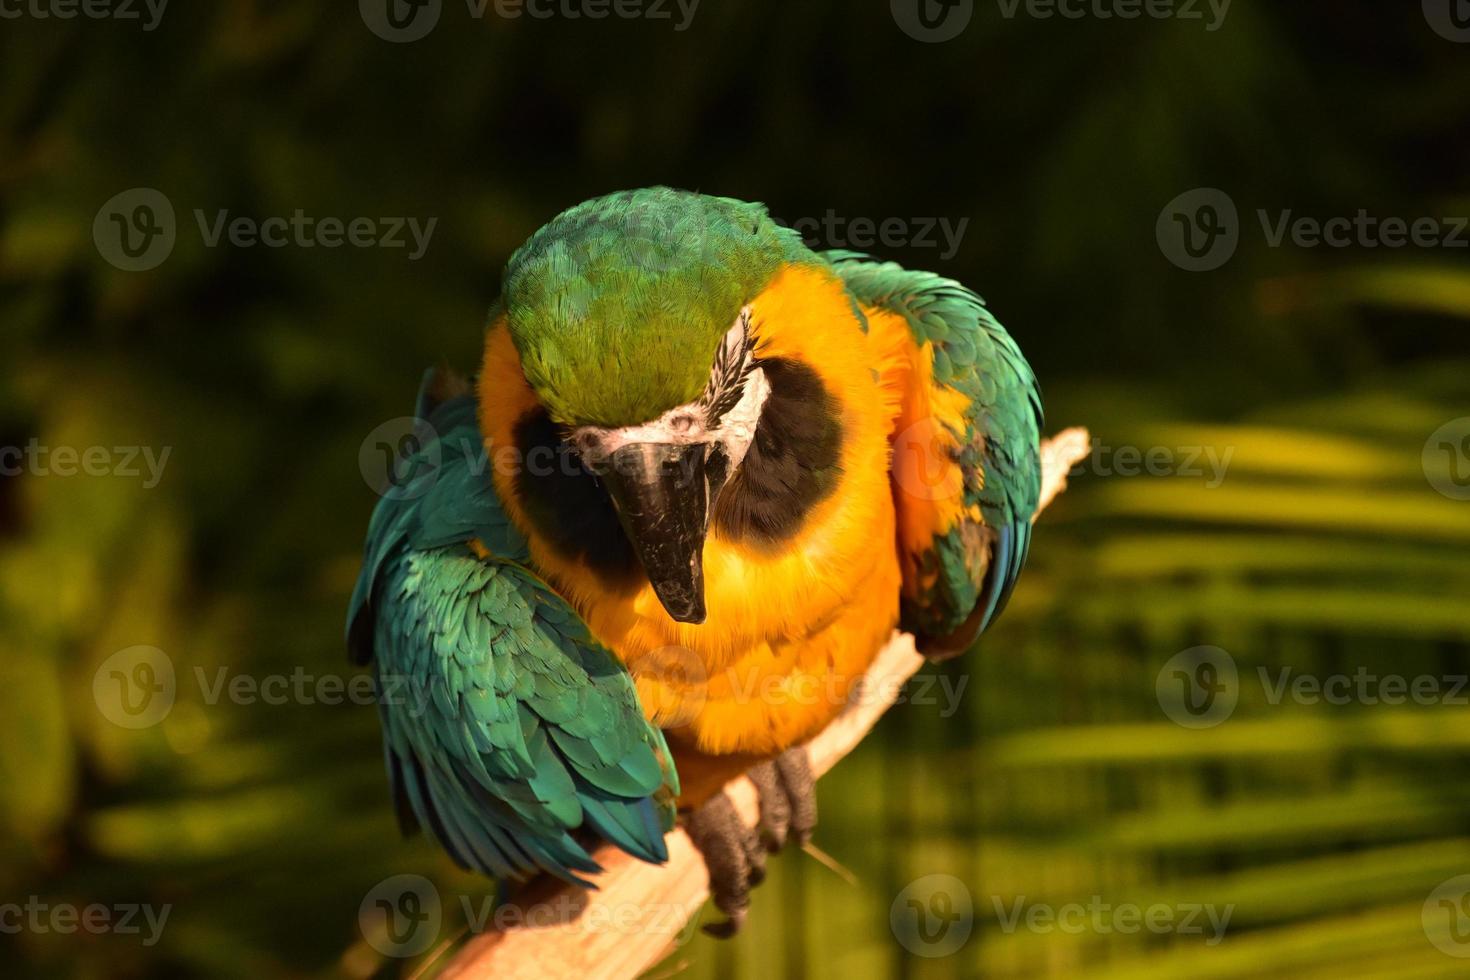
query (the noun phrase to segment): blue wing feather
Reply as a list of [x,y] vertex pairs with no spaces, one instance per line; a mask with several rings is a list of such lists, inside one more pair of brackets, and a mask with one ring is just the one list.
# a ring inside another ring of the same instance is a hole
[[1024,565],[1031,542],[1031,521],[1039,499],[1041,473],[1039,443],[1043,420],[1041,394],[1034,375],[1016,343],[992,315],[978,295],[957,282],[932,273],[913,271],[854,252],[839,250],[823,254],[859,302],[903,316],[916,344],[933,346],[932,384],[964,394],[968,405],[954,463],[962,478],[965,509],[977,508],[982,520],[963,519],[947,532],[934,538],[917,558],[926,585],[905,588],[900,625],[918,636],[921,648],[930,653],[957,653],[969,647],[1003,610]]
[[[579,616],[534,573],[524,539],[508,519],[492,487],[472,397],[464,394],[437,402],[430,392],[443,381],[430,372],[418,403],[428,436],[401,465],[398,489],[380,501],[370,523],[364,563],[347,615],[349,648],[358,663],[373,663],[379,688],[387,770],[402,823],[425,828],[459,864],[502,880],[519,880],[541,871],[584,884],[577,874],[600,870],[583,845],[590,832],[647,861],[662,862],[677,782],[662,734],[645,720],[627,670],[591,634]],[[491,553],[484,559],[468,546],[473,540]]]

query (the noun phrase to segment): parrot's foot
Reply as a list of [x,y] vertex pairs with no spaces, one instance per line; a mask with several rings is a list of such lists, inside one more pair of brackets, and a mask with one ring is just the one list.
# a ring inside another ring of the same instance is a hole
[[804,746],[788,750],[776,759],[753,766],[747,773],[759,792],[760,817],[756,828],[746,828],[729,797],[721,791],[687,816],[686,827],[694,844],[706,861],[714,904],[727,918],[725,922],[706,924],[703,931],[718,938],[728,938],[739,932],[749,908],[751,890],[765,879],[766,852],[779,851],[789,838],[804,846],[809,841],[817,819],[815,781]]
[[758,827],[765,834],[770,851],[780,851],[790,837],[800,847],[809,843],[817,821],[816,781],[811,769],[808,753],[804,745],[788,750],[775,759],[752,767],[748,774],[758,791],[760,803],[760,817]]

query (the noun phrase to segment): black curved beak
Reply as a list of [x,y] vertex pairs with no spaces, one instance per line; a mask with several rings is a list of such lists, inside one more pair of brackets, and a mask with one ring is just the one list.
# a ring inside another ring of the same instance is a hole
[[608,491],[625,532],[664,608],[675,621],[696,624],[706,621],[702,556],[709,515],[709,494],[705,472],[705,445],[698,443],[675,445],[659,443],[634,443],[615,450],[596,471]]

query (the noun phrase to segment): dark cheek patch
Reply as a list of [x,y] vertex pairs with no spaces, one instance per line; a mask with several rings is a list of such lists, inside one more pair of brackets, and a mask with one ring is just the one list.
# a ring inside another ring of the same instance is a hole
[[524,464],[514,478],[518,500],[536,530],[565,559],[582,562],[609,585],[632,589],[639,584],[640,569],[635,555],[622,530],[607,493],[596,478],[583,468],[578,458],[561,439],[560,432],[544,410],[539,409],[520,418],[513,434]]
[[715,504],[714,525],[728,538],[775,546],[798,533],[807,514],[834,491],[841,474],[840,466],[842,434],[837,404],[813,369],[793,360],[777,358],[760,362],[771,387],[753,441],[746,456]]

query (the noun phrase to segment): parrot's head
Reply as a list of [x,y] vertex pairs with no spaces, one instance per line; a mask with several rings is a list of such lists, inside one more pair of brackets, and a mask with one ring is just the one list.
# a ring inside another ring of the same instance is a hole
[[600,197],[564,212],[533,235],[513,256],[506,269],[503,298],[506,320],[528,383],[567,443],[605,488],[624,532],[667,613],[682,623],[704,622],[703,547],[714,503],[741,465],[754,438],[770,388],[758,357],[749,304],[800,244],[795,235],[776,226],[762,206],[660,187]]

